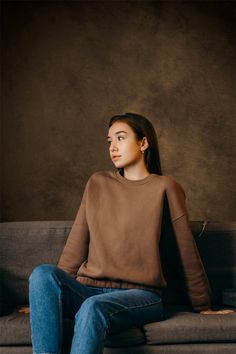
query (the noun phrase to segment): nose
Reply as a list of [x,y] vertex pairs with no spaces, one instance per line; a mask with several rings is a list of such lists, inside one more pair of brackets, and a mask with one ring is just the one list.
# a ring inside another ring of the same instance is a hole
[[111,142],[110,145],[109,150],[110,148],[110,152],[115,151],[117,151],[117,147],[114,142]]

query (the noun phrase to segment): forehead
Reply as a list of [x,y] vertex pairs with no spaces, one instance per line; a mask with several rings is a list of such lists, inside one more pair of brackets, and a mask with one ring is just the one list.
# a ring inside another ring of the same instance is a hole
[[133,133],[133,130],[132,129],[127,123],[123,122],[116,122],[109,128],[108,135],[108,136],[112,136],[112,135],[116,134],[116,132],[120,131],[124,131],[128,133],[129,135],[129,133]]

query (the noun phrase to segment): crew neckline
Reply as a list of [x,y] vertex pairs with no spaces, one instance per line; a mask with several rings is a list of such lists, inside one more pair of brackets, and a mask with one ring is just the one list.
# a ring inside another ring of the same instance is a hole
[[141,179],[137,180],[131,180],[126,178],[119,173],[120,172],[116,170],[115,172],[114,170],[114,174],[117,179],[124,184],[129,185],[139,185],[147,183],[152,180],[155,176],[155,174],[152,174],[152,173],[145,177]]

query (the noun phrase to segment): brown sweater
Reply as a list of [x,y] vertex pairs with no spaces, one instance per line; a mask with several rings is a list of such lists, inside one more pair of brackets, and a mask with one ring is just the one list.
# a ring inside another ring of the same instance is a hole
[[171,177],[152,174],[140,180],[128,180],[116,171],[95,172],[88,180],[76,218],[57,266],[69,273],[84,285],[118,288],[141,288],[159,292],[161,288],[166,287],[166,283],[161,266],[159,245],[162,225],[164,197],[167,197],[172,224],[184,271],[190,299],[194,310],[199,311],[210,307],[210,290],[208,281],[188,223],[188,219],[185,201],[185,194],[180,184]]

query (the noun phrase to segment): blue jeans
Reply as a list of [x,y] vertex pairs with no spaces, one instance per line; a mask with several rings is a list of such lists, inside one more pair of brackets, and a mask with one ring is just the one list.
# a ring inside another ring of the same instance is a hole
[[159,321],[163,319],[163,309],[161,297],[156,293],[151,291],[133,288],[131,289],[92,287],[80,283],[70,275],[53,265],[44,264],[35,268],[30,276],[29,281],[30,317],[33,354],[60,354],[62,349],[63,327],[63,318],[70,318],[74,319],[74,332],[70,354],[99,354],[103,353],[106,337],[110,334],[118,333],[133,326],[141,326],[147,323]]

